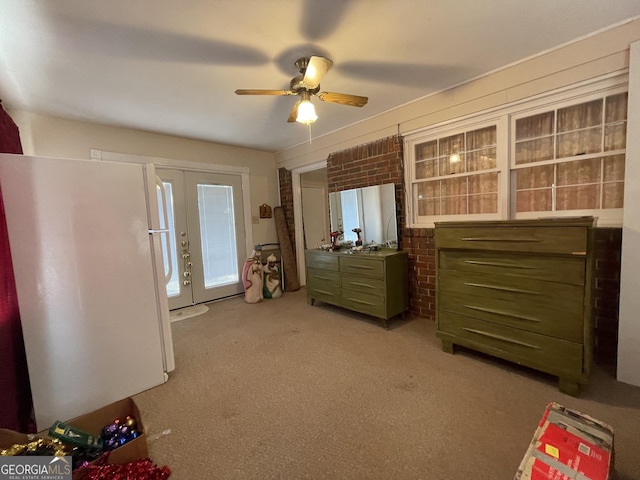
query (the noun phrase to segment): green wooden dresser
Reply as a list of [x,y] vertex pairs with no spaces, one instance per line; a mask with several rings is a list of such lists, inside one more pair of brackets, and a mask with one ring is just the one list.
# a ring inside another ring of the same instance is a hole
[[581,384],[587,383],[592,357],[592,313],[591,298],[593,268],[592,241],[595,222],[593,217],[559,219],[475,222],[440,222],[435,224],[436,264],[436,301],[437,337],[441,339],[443,350],[452,353],[455,344],[460,345],[558,376],[560,391],[577,396]]
[[375,317],[381,320],[384,327],[388,329],[388,320],[397,315],[403,314],[408,308],[408,254],[402,251],[392,250],[383,250],[375,252],[367,252],[349,253],[340,251],[332,252],[317,250],[305,250],[306,267],[307,301],[312,305],[318,300]]

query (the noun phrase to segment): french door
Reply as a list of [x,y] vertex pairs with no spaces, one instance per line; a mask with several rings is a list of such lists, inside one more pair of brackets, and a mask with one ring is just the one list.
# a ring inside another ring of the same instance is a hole
[[165,253],[165,270],[169,270],[167,263],[171,262],[172,276],[167,285],[169,306],[171,310],[214,300],[243,292],[241,277],[242,267],[246,259],[241,176],[237,175],[187,171],[157,168],[157,173],[165,187],[170,235],[173,244],[169,255]]

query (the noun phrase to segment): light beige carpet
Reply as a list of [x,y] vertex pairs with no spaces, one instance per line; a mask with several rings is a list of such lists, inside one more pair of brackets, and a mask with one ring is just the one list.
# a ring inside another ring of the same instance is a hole
[[169,429],[171,433],[150,441],[150,454],[157,463],[170,466],[176,480],[211,479],[512,479],[548,401],[555,401],[610,423],[616,432],[616,462],[621,480],[640,479],[640,389],[617,382],[601,370],[596,370],[592,383],[579,399],[559,393],[555,378],[469,351],[449,355],[441,351],[433,323],[420,318],[394,322],[388,332],[367,317],[322,304],[308,306],[304,289],[249,306],[240,297],[212,304],[208,313],[173,325],[177,367],[166,384],[135,396],[151,437]]

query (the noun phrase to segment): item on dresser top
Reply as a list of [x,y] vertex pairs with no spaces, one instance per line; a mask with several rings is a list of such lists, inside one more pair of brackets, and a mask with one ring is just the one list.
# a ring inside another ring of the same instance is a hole
[[331,241],[331,245],[333,250],[338,250],[340,249],[340,245],[338,242],[339,237],[343,234],[343,231],[337,230],[330,233]]
[[352,229],[352,232],[356,233],[357,237],[357,239],[355,243],[356,246],[362,246],[363,243],[361,235],[362,229],[358,227],[359,228],[356,228]]

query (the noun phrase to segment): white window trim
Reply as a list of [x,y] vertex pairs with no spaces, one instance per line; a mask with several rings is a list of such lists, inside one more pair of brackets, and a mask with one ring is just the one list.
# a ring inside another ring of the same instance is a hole
[[[406,228],[434,228],[435,222],[454,221],[501,220],[520,218],[541,218],[541,212],[514,214],[511,200],[513,192],[510,180],[514,146],[511,138],[516,118],[546,111],[551,108],[557,108],[628,91],[628,72],[619,72],[565,87],[480,112],[436,124],[430,127],[404,133],[404,144],[406,223]],[[499,170],[498,214],[450,215],[432,216],[430,221],[418,222],[413,195],[413,185],[416,181],[415,174],[414,148],[416,144],[485,126],[492,124],[497,125],[497,162],[496,166]],[[598,226],[622,226],[622,209],[609,209],[607,210],[579,210],[549,212],[545,217],[572,217],[584,215],[598,216]]]
[[[543,216],[564,217],[587,216],[597,216],[597,225],[601,227],[622,226],[623,208],[594,210],[590,209],[565,211],[559,210],[548,212],[515,212],[516,185],[511,183],[509,194],[510,209],[511,213],[509,218],[518,219],[534,219]],[[574,105],[578,103],[584,103],[628,91],[628,86],[624,85],[610,88],[602,88],[590,93],[550,103],[510,115],[510,126],[511,132],[515,132],[515,124],[518,119]],[[527,164],[515,165],[515,158],[516,142],[510,140],[509,175],[515,170],[527,167],[561,163],[569,159],[555,159]],[[580,156],[581,159],[597,158],[622,153],[622,151],[609,151],[589,154]]]
[[506,125],[505,118],[492,116],[485,118],[476,118],[454,125],[447,125],[429,130],[405,139],[404,152],[411,152],[408,164],[409,168],[405,172],[405,184],[410,188],[406,188],[407,198],[407,226],[411,228],[433,227],[433,222],[419,222],[417,210],[413,193],[413,184],[429,179],[415,179],[415,169],[416,163],[413,157],[414,147],[418,144],[460,133],[467,132],[491,126],[496,126],[496,168],[474,172],[466,172],[462,174],[452,174],[450,178],[458,176],[471,176],[475,174],[498,172],[499,183],[498,188],[498,209],[497,213],[483,214],[451,215],[439,215],[435,218],[437,222],[459,220],[463,218],[467,220],[494,220],[504,218],[507,202],[501,202],[500,190],[504,188],[502,178],[506,160],[506,152],[500,147],[504,143],[500,137],[501,133],[504,134]]

